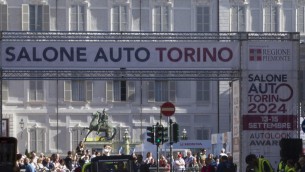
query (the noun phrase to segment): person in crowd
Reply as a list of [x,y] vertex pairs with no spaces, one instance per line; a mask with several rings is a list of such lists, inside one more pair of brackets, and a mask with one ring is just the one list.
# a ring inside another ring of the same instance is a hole
[[228,156],[225,152],[225,148],[222,148],[220,152],[219,157],[220,158],[223,156]]
[[203,161],[204,163],[201,169],[201,172],[215,172],[216,170],[215,162],[214,164],[211,158],[207,158]]
[[37,159],[40,157],[37,156],[35,151],[31,151],[30,155],[30,159],[32,159],[32,163],[36,166],[37,166]]
[[217,167],[217,172],[235,172],[235,167],[233,163],[229,161],[228,156],[225,155],[221,157],[221,160],[218,166]]
[[196,157],[193,156],[191,151],[189,149],[186,154],[187,154],[185,160],[185,165],[186,169],[190,169],[193,168],[194,164],[194,158]]
[[175,160],[173,165],[174,165],[175,172],[181,172],[185,170],[185,162],[183,158],[181,157],[183,157],[182,154],[178,154],[176,159]]
[[170,170],[170,165],[167,160],[165,156],[162,154],[160,156],[159,163],[159,167],[163,167],[165,168],[161,171],[165,172],[169,172]]
[[40,156],[37,160],[37,164],[36,169],[37,172],[45,172],[46,170],[46,169],[42,162],[43,162],[43,160]]
[[298,163],[300,167],[298,171],[301,172],[305,172],[305,157],[304,156],[300,156],[298,160]]
[[46,160],[46,164],[44,165],[47,171],[53,171],[55,168],[54,164],[52,163],[50,158],[48,157],[46,157],[45,160]]
[[17,154],[16,157],[16,166],[20,169],[25,169],[24,164],[24,158],[22,154]]
[[283,159],[282,157],[278,165],[277,166],[277,172],[287,172],[287,159],[283,157]]
[[199,167],[198,163],[197,158],[194,154],[193,157],[194,157],[193,162],[193,168],[195,172],[198,172],[199,171]]
[[287,165],[287,171],[285,172],[296,172],[295,162],[291,159],[288,159],[287,162],[286,167]]
[[149,165],[151,165],[149,166],[154,165],[155,161],[153,157],[152,152],[147,152],[146,157],[144,161],[144,163]]
[[76,148],[76,152],[79,156],[83,156],[85,153],[85,147],[83,141],[80,141],[77,147]]
[[79,159],[78,164],[78,165],[74,170],[74,172],[82,172],[82,168],[85,163],[86,162],[82,159]]
[[102,156],[110,156],[112,149],[113,148],[109,145],[104,145],[102,154],[104,155]]
[[36,170],[34,166],[30,163],[30,159],[26,157],[24,160],[25,170],[25,172],[36,172]]
[[71,171],[72,171],[73,166],[72,151],[69,151],[68,150],[67,155],[64,160],[65,162],[66,167]]
[[248,165],[247,170],[252,171],[254,170],[256,172],[273,172],[273,169],[269,161],[266,159],[262,157],[258,157],[254,154],[250,154],[246,156],[246,162]]
[[56,168],[56,172],[65,172],[69,169],[66,167],[65,160],[60,158],[59,160],[59,164]]
[[203,167],[203,163],[202,165],[203,161],[207,158],[207,152],[205,148],[201,149],[201,150],[197,155],[197,157],[199,168],[202,168]]

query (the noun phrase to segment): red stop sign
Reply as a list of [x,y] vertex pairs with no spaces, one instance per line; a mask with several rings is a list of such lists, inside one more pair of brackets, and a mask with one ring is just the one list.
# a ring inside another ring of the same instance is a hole
[[173,104],[170,102],[164,102],[166,103],[162,104],[161,108],[159,109],[161,109],[161,113],[165,116],[172,116],[175,112],[175,108],[174,104]]

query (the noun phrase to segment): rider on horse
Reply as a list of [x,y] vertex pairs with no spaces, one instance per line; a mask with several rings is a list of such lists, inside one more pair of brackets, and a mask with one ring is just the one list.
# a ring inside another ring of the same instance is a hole
[[98,112],[99,113],[98,124],[98,130],[97,131],[99,132],[102,126],[103,127],[107,127],[108,125],[108,116],[105,111],[105,108],[102,113]]

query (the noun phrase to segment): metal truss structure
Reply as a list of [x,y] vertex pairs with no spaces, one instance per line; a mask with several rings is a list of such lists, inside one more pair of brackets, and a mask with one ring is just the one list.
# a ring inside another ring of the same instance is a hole
[[[25,32],[6,31],[4,32],[0,32],[0,37],[1,41],[24,42],[36,41],[41,42],[59,42],[63,41],[68,42],[208,42],[217,41],[221,42],[242,41],[300,41],[300,35],[296,32],[212,32],[205,33],[197,32],[64,32],[53,31],[45,32]],[[236,80],[240,79],[241,71],[232,69],[219,69],[215,70],[199,69],[155,69],[136,70],[136,69],[85,69],[70,70],[62,69],[48,69],[44,70],[34,69],[7,69],[4,67],[1,68],[1,80],[27,80],[34,79],[53,80],[76,79],[99,80],[112,80],[116,79],[137,80],[153,80],[157,79],[172,80]]]

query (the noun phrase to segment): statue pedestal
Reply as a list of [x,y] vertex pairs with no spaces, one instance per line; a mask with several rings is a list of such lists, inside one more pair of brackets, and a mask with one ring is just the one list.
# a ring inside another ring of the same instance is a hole
[[85,149],[87,149],[91,151],[92,154],[94,151],[98,151],[98,152],[102,153],[104,145],[110,145],[111,147],[112,143],[113,142],[109,142],[95,141],[85,141],[84,143]]

